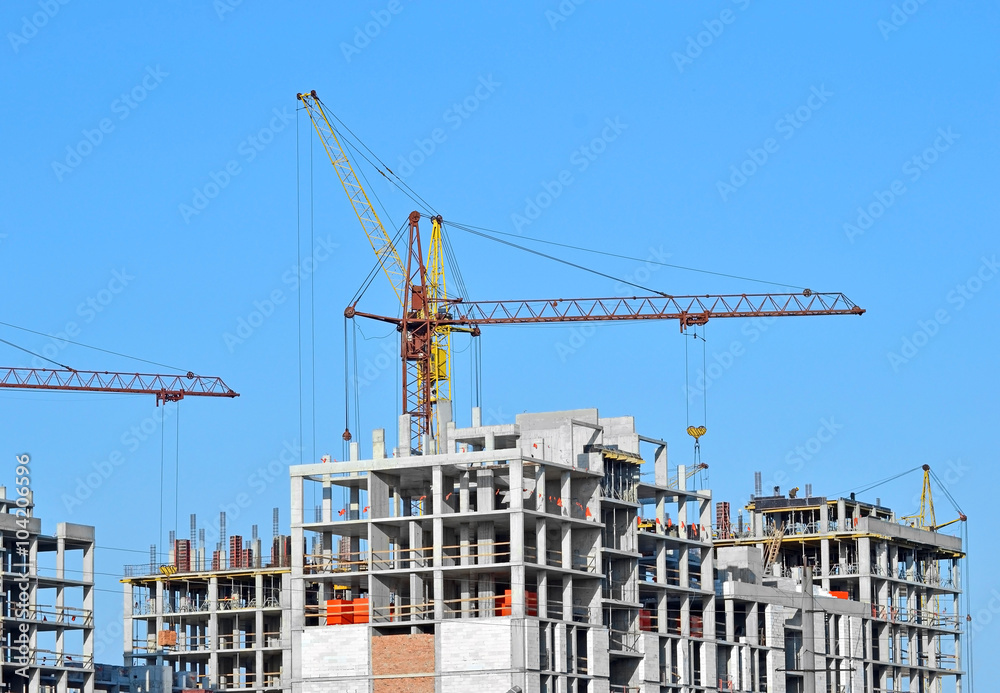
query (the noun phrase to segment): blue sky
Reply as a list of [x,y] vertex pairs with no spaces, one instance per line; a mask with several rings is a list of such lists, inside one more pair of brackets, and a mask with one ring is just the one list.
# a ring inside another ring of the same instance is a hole
[[[638,258],[626,260],[554,248],[564,258],[672,294],[782,291],[782,287],[663,267],[663,262],[824,291],[841,291],[868,311],[864,316],[710,323],[703,342],[689,342],[690,420],[685,407],[685,342],[674,323],[596,327],[501,327],[483,330],[484,416],[510,422],[521,411],[598,407],[603,415],[634,415],[642,432],[669,440],[672,464],[691,461],[687,424],[708,423],[702,449],[716,498],[742,507],[757,471],[785,488],[812,482],[815,492],[835,496],[927,462],[969,515],[978,651],[1000,645],[993,610],[1000,568],[986,524],[998,475],[995,465],[997,265],[997,8],[989,3],[892,2],[774,7],[753,1],[680,4],[571,2],[483,3],[368,2],[274,6],[229,0],[147,4],[43,0],[0,7],[4,173],[0,235],[6,323],[53,335],[71,330],[75,341],[224,379],[242,395],[238,400],[184,400],[161,426],[152,397],[3,392],[0,429],[12,487],[15,453],[31,453],[39,515],[98,526],[100,589],[116,591],[122,563],[140,563],[159,532],[162,442],[164,534],[194,511],[206,525],[243,492],[252,500],[229,519],[231,532],[270,534],[271,507],[279,506],[287,529],[287,482],[253,474],[275,460],[341,456],[344,421],[344,308],[374,262],[370,248],[296,101],[296,92],[315,89],[337,116],[448,220]],[[452,230],[451,236],[472,299],[631,295],[623,285]],[[397,345],[386,326],[360,323],[358,370],[370,373],[351,427],[367,452],[374,426],[394,431]],[[79,369],[161,371],[165,369],[0,326],[0,337]],[[915,473],[865,495],[912,512],[921,480]],[[460,424],[470,418],[470,351],[456,354],[456,407]],[[414,207],[407,197],[372,179],[395,229]],[[100,591],[98,624],[107,634],[121,609],[120,596]],[[369,310],[393,312],[391,291],[381,276],[364,297]],[[121,463],[91,488],[85,481],[118,451]],[[5,366],[30,366],[33,357],[3,346]],[[940,493],[938,515],[955,515]],[[100,656],[115,661],[116,641]],[[300,334],[304,393],[299,394]]]

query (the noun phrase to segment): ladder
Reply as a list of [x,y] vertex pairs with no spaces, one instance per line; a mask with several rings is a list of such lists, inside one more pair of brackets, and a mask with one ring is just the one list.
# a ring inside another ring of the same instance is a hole
[[784,522],[773,529],[769,538],[765,553],[764,572],[766,574],[777,558],[780,550],[781,543],[785,533]]

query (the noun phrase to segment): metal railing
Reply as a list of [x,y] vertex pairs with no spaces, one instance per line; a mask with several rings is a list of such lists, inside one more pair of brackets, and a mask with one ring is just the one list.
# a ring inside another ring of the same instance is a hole
[[123,566],[123,577],[132,578],[163,575],[167,574],[171,577],[204,572],[223,570],[281,568],[287,568],[291,566],[291,556],[282,554],[265,556],[254,556],[249,560],[236,559],[230,560],[227,554],[221,557],[216,565],[209,551],[203,564],[199,566],[192,555],[189,567],[180,566],[175,563],[155,563],[127,564]]
[[623,631],[612,629],[609,632],[609,649],[613,651],[621,651],[638,653],[638,645],[641,637],[641,633],[637,631]]

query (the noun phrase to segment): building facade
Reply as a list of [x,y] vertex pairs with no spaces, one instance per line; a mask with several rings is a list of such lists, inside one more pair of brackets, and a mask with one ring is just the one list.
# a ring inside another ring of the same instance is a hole
[[0,487],[0,544],[2,548],[2,587],[3,603],[0,613],[3,634],[1,680],[5,690],[22,693],[81,691],[91,693],[95,690],[94,639],[94,527],[59,522],[53,535],[43,532],[41,519],[34,516],[32,494],[8,498],[6,487]]
[[[963,551],[957,538],[901,524],[889,510],[846,499],[757,498],[749,505],[750,523],[732,527],[727,504],[713,505],[710,491],[690,488],[685,466],[668,467],[665,442],[637,434],[631,417],[603,418],[595,409],[520,415],[514,424],[482,426],[475,412],[470,428],[456,428],[443,407],[439,441],[425,441],[426,455],[386,449],[384,431],[374,431],[372,459],[360,459],[355,444],[349,461],[291,467],[292,547],[290,583],[291,689],[294,693],[507,691],[515,685],[530,693],[600,693],[728,691],[827,691],[954,690],[961,682],[958,563]],[[400,439],[408,440],[409,420],[400,421]]]
[[[149,563],[126,567],[124,579],[124,652],[126,665],[146,678],[155,678],[145,685],[146,690],[190,689],[233,690],[257,692],[289,690],[290,654],[289,620],[290,546],[287,536],[273,536],[270,556],[262,556],[262,543],[255,535],[248,543],[238,536],[226,537],[224,517],[220,522],[221,538],[214,549],[206,549],[203,530],[198,541],[192,515],[192,540],[173,540],[166,564],[157,564],[155,546]],[[163,666],[173,673],[173,681],[161,682]]]

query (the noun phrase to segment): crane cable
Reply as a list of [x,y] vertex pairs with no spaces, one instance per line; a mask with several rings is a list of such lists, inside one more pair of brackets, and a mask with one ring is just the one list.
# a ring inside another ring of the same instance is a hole
[[965,551],[963,577],[964,575],[964,593],[966,609],[966,620],[968,637],[964,638],[966,648],[968,664],[968,689],[970,693],[974,692],[974,680],[973,633],[969,632],[972,626],[972,599],[970,557],[968,529],[967,523],[962,522],[962,545]]
[[[356,305],[366,292],[383,266],[382,258],[379,257],[359,289],[355,293],[348,305]],[[400,240],[407,225],[405,221],[399,228],[396,235],[392,240],[393,246]]]
[[[315,326],[315,273],[312,273],[309,278],[310,288],[310,340],[311,362],[311,404],[312,426],[311,436],[312,440],[312,455],[311,462],[317,461],[316,452],[316,381]],[[314,152],[313,137],[314,129],[310,129],[310,178],[309,182],[310,204],[310,254],[314,253],[315,245],[314,183]]]
[[[801,290],[805,291],[806,287],[746,277],[742,276],[667,263],[649,258],[645,259],[569,244],[494,230],[472,225],[463,224],[468,228],[490,233],[519,238],[526,240],[604,256],[650,264],[688,271],[765,284]],[[453,225],[457,222],[448,221]]]
[[[336,114],[328,109],[325,103],[321,101],[318,97],[314,97],[333,118],[342,127],[380,164],[382,168],[376,165],[365,155],[361,154],[362,158],[366,161],[390,182],[402,191],[416,203],[423,207],[426,211],[436,213],[432,206],[411,188],[376,155]],[[382,167],[390,174],[391,178],[383,172]],[[335,127],[334,132],[343,135]],[[347,138],[343,138],[346,143]]]
[[671,299],[670,295],[655,289],[627,280],[566,260],[512,242],[497,238],[463,225],[450,222],[452,226],[471,234],[484,238],[563,264],[624,284]]
[[75,370],[61,363],[55,361],[46,357],[41,354],[37,353],[13,343],[5,339],[0,338],[0,342],[1,342],[21,351],[45,360],[57,365],[66,370],[75,371]]
[[703,366],[702,370],[703,386],[701,390],[703,402],[703,421],[701,425],[696,427],[691,424],[690,415],[690,404],[692,392],[690,381],[689,350],[689,342],[685,337],[685,401],[687,433],[694,438],[694,464],[696,469],[700,469],[701,460],[700,437],[707,432],[707,340],[704,336],[705,326],[703,326],[703,334],[699,335],[695,325],[691,335],[692,339],[701,339],[703,347]]
[[[192,372],[191,369],[186,369],[148,360],[74,341],[42,332],[22,327],[5,322],[0,321],[0,325],[21,331],[49,338],[58,341],[128,359],[140,362],[163,367],[172,370],[184,372]],[[5,340],[0,340],[14,347],[32,354],[68,370],[76,370],[48,358],[40,354],[36,354]]]
[[342,459],[346,459],[349,441],[351,436],[350,431],[350,397],[349,393],[350,389],[349,368],[350,359],[349,354],[348,329],[348,318],[345,314],[344,319],[344,386],[345,406],[344,410],[345,424],[345,430],[343,435],[342,454]]
[[[303,396],[302,334],[302,292],[297,290],[297,340],[298,374],[299,446],[304,450]],[[297,260],[296,267],[301,267],[301,195],[300,130],[299,113],[302,109],[297,109],[296,116],[296,256]]]

